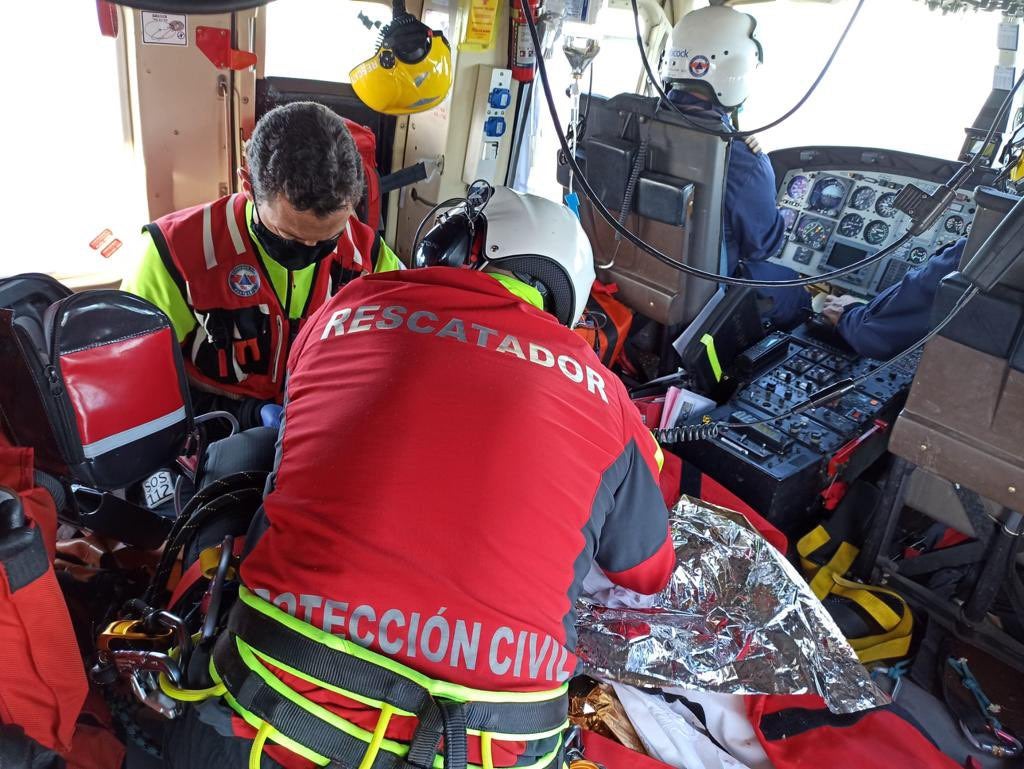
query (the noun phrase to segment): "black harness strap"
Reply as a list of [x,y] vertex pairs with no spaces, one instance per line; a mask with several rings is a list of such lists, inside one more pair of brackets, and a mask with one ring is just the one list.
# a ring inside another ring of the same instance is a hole
[[[215,645],[213,656],[215,666],[228,691],[241,707],[270,724],[281,734],[301,745],[329,759],[337,769],[354,769],[359,766],[367,749],[367,743],[314,716],[276,691],[249,670],[238,652],[235,634],[227,632],[222,634]],[[415,769],[409,763],[392,753],[382,749],[373,760],[372,769]]]
[[[425,688],[402,676],[375,664],[321,644],[271,618],[239,600],[231,610],[227,630],[241,637],[250,646],[271,658],[282,662],[317,680],[391,705],[401,710],[415,714],[426,722],[428,713],[439,705]],[[463,705],[467,729],[525,735],[556,730],[564,723],[568,707],[567,694],[538,702],[470,702]]]
[[444,769],[466,769],[468,758],[466,705],[459,703],[445,701],[440,703],[440,710],[444,724]]
[[364,696],[383,701],[408,712],[420,713],[431,705],[430,694],[422,687],[383,668],[351,655],[333,650],[295,631],[250,607],[243,601],[237,601],[230,612],[227,629],[229,633],[235,634],[255,649],[274,659],[285,663],[318,680],[336,687],[358,692]]

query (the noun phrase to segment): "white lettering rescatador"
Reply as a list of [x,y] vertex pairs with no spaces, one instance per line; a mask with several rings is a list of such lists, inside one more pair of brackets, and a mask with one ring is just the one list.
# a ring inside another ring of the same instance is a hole
[[442,318],[429,310],[414,310],[410,313],[407,307],[395,305],[363,305],[355,308],[345,307],[334,312],[323,328],[320,341],[367,331],[377,332],[403,329],[421,335],[449,339],[458,343],[470,344],[519,359],[541,367],[559,371],[572,382],[584,385],[589,392],[598,396],[606,403],[605,381],[599,372],[566,354],[556,355],[550,350],[533,342],[520,340],[517,336],[473,323],[469,323],[458,317]]

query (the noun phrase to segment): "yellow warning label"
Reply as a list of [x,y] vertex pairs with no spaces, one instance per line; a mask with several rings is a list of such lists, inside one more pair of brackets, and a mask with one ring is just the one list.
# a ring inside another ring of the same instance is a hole
[[488,50],[494,45],[494,38],[497,26],[497,16],[500,0],[470,0],[470,13],[466,24],[464,36],[460,46],[460,50],[483,51]]

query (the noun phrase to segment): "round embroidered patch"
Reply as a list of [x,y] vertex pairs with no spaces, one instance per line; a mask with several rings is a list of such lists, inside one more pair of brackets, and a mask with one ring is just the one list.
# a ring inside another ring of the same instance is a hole
[[250,297],[256,294],[260,287],[260,280],[258,272],[252,265],[244,264],[240,264],[231,270],[228,279],[230,289],[237,295],[241,297]]

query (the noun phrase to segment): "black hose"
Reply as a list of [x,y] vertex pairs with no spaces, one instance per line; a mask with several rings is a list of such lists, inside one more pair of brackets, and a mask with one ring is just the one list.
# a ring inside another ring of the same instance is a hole
[[[690,266],[664,253],[621,225],[602,202],[582,171],[568,144],[565,134],[557,118],[557,111],[543,57],[537,57],[537,66],[542,88],[561,148],[580,188],[600,215],[612,228],[639,249],[649,254],[659,261],[691,276],[720,284],[755,287],[802,287],[840,278],[877,262],[892,254],[913,237],[910,233],[906,233],[894,243],[871,256],[857,261],[845,267],[815,276],[774,281],[763,281],[716,274]],[[536,24],[527,10],[526,0],[520,0],[533,43],[539,50],[540,40]]]
[[636,31],[636,38],[642,61],[648,80],[662,99],[685,120],[692,129],[701,133],[727,138],[744,138],[767,130],[777,126],[793,115],[806,103],[825,77],[859,14],[865,1],[859,1],[826,63],[809,88],[797,104],[779,118],[763,126],[751,130],[722,132],[704,127],[690,120],[668,97],[661,85],[659,80],[653,72],[645,49],[640,26],[638,0],[631,0]]

